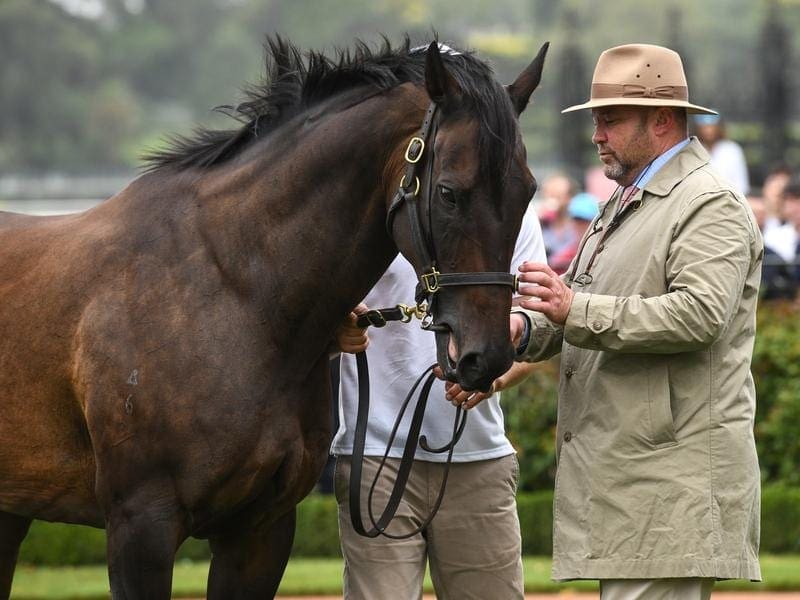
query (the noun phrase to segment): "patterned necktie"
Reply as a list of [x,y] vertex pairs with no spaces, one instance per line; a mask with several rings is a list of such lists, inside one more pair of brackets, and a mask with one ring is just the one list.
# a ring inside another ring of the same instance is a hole
[[623,189],[621,195],[618,208],[616,213],[621,213],[636,194],[640,189],[634,185],[629,185]]

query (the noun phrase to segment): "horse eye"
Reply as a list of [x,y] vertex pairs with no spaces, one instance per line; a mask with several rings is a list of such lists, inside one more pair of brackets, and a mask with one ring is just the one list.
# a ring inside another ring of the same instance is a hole
[[449,203],[454,204],[456,203],[456,196],[453,190],[443,185],[438,185],[440,197],[444,200]]

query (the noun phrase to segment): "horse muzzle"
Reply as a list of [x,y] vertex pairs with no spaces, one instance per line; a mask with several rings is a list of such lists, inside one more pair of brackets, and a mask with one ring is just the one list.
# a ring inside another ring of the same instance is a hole
[[446,380],[457,383],[466,391],[476,390],[485,392],[490,389],[495,379],[507,371],[513,362],[513,349],[509,343],[506,349],[488,347],[483,351],[467,351],[459,355],[459,348],[455,345],[451,327],[439,325],[436,332],[437,360]]

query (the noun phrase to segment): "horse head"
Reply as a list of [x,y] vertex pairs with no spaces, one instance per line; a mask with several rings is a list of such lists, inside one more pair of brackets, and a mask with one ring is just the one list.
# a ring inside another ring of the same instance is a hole
[[420,279],[417,302],[427,302],[428,314],[422,325],[436,332],[437,359],[446,377],[467,389],[485,390],[511,366],[515,353],[509,338],[509,316],[514,278],[508,274],[515,242],[526,208],[537,186],[528,166],[517,119],[540,81],[547,43],[511,86],[503,88],[483,63],[469,62],[470,72],[466,76],[461,55],[434,42],[427,49],[424,86],[430,103],[420,132],[409,140],[405,150],[405,171],[388,211],[388,226],[398,247],[414,266]]

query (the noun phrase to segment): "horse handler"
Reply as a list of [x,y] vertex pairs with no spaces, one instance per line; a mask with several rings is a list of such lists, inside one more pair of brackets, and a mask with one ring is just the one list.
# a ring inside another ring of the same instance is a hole
[[527,263],[521,266],[525,312],[512,313],[512,334],[519,338],[524,361],[537,361],[561,352],[558,422],[558,464],[554,506],[553,579],[599,579],[602,600],[707,599],[717,578],[761,579],[758,558],[760,498],[760,476],[753,435],[755,394],[750,368],[755,332],[755,318],[763,245],[754,218],[742,196],[709,167],[709,157],[697,139],[687,137],[687,113],[714,113],[690,103],[680,56],[669,49],[650,45],[626,45],[604,51],[597,62],[589,101],[564,111],[591,109],[594,126],[593,140],[607,176],[620,185],[585,234],[579,252],[562,280],[545,264]]
[[[355,323],[355,312],[339,329],[337,341],[342,350],[340,380],[340,426],[331,447],[336,459],[334,482],[339,509],[339,529],[344,560],[343,591],[346,600],[421,600],[427,564],[437,597],[442,600],[522,600],[524,593],[520,528],[515,497],[519,470],[516,454],[505,434],[500,392],[519,383],[530,374],[530,366],[517,362],[485,393],[464,391],[456,384],[435,381],[421,431],[436,446],[452,437],[454,409],[445,399],[470,411],[464,433],[455,448],[443,501],[434,519],[420,532],[406,539],[368,538],[358,535],[352,526],[349,505],[349,489],[359,388],[354,353],[369,346],[371,402],[362,478],[362,501],[366,504],[370,485],[385,451],[399,406],[419,375],[436,359],[435,342],[431,333],[411,324],[389,323],[384,330],[369,337]],[[421,527],[433,508],[445,471],[445,453],[433,454],[418,448],[400,508],[386,531],[396,535],[406,535]],[[417,280],[413,267],[404,257],[398,255],[358,308],[390,306],[400,298],[413,298]],[[527,260],[545,260],[545,249],[540,226],[534,211],[526,212],[511,262],[514,272]],[[389,460],[375,490],[375,511],[378,515],[386,505],[400,466],[410,415],[406,415],[389,453]]]

